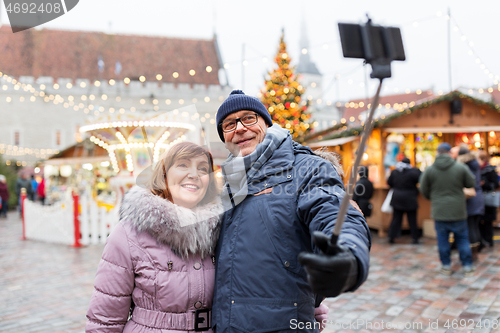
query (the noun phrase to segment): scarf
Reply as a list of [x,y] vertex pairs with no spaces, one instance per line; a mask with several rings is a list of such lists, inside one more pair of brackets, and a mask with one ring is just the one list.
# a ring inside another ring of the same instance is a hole
[[248,155],[243,157],[230,154],[225,162],[220,166],[224,177],[225,182],[222,194],[222,203],[223,201],[224,211],[241,203],[248,193],[248,184],[257,176],[260,169],[271,157],[276,149],[283,143],[290,134],[288,130],[282,129],[279,125],[275,124],[269,127],[263,141],[257,145],[255,151]]

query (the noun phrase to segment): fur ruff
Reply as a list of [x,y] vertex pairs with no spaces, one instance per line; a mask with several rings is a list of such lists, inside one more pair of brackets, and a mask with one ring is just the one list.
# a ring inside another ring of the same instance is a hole
[[184,259],[193,254],[199,254],[203,258],[213,253],[219,236],[220,228],[220,221],[219,216],[223,212],[220,200],[201,206],[190,209],[176,205],[169,201],[153,194],[149,190],[135,185],[125,196],[120,208],[120,220],[131,224],[140,232],[145,231],[155,238],[159,243],[169,245],[174,252]]
[[457,161],[465,164],[466,163],[471,161],[477,158],[471,153],[467,153],[467,154],[460,155],[457,157]]
[[340,158],[338,154],[334,152],[330,152],[326,150],[326,146],[316,150],[314,152],[315,155],[319,156],[328,161],[333,165],[338,174],[342,177],[344,176],[344,173],[342,165],[340,161]]

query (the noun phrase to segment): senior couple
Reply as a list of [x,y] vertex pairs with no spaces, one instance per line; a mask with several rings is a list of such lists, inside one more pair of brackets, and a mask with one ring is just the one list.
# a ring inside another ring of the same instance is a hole
[[217,192],[211,154],[203,147],[187,142],[176,144],[166,152],[154,169],[148,188],[136,186],[126,194],[120,209],[120,221],[108,238],[95,279],[95,286],[87,316],[86,332],[173,332],[196,331],[233,332],[290,332],[300,328],[300,332],[318,332],[321,328],[320,322],[327,318],[325,305],[319,305],[325,296],[336,296],[343,292],[356,290],[367,278],[369,265],[370,233],[362,213],[350,206],[337,245],[327,242],[335,224],[344,191],[343,183],[334,165],[305,147],[293,141],[289,132],[272,123],[270,114],[259,100],[235,89],[221,105],[216,116],[218,134],[231,154],[221,167],[225,183],[221,195]]

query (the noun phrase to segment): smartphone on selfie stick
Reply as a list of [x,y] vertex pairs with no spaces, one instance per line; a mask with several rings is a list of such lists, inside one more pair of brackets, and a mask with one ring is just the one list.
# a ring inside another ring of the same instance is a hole
[[331,247],[335,247],[339,235],[347,212],[352,195],[355,183],[355,178],[367,140],[371,132],[373,124],[373,115],[378,103],[381,88],[383,79],[391,76],[391,62],[395,60],[398,61],[405,61],[405,54],[400,29],[395,27],[385,27],[372,24],[370,17],[363,25],[357,24],[339,23],[340,38],[344,57],[364,59],[366,63],[370,64],[372,68],[371,78],[379,79],[379,85],[373,101],[371,104],[371,109],[364,124],[363,134],[350,175],[346,193],[341,203],[339,212],[330,242]]

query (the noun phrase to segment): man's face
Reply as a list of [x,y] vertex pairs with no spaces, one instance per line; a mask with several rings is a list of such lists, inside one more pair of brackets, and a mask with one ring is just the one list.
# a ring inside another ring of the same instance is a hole
[[[257,123],[247,127],[243,126],[241,122],[237,122],[235,130],[229,133],[224,132],[225,146],[234,156],[247,156],[253,152],[258,144],[262,142],[267,132],[267,125],[262,117],[258,116]],[[242,110],[229,115],[223,120],[225,121],[242,117],[248,114],[256,113],[254,111]]]
[[457,159],[459,152],[459,147],[455,146],[456,147],[452,147],[450,151],[450,155],[453,159]]

